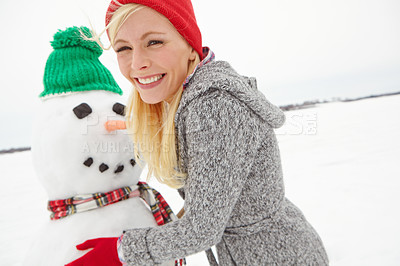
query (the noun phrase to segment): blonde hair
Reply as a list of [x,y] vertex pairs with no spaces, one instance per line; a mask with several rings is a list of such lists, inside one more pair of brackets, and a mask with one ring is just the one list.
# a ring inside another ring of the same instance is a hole
[[[178,188],[182,187],[186,176],[181,170],[178,163],[174,120],[179,104],[183,90],[183,85],[178,89],[169,104],[162,102],[155,104],[147,104],[142,100],[138,91],[134,86],[127,105],[126,112],[126,120],[127,128],[135,145],[134,152],[135,159],[139,162],[143,160],[148,164],[148,170],[147,181],[153,174],[159,182],[167,185],[173,188]],[[146,6],[131,3],[120,6],[114,13],[107,28],[111,44],[113,46],[117,32],[130,15]],[[193,72],[194,68],[201,61],[197,53],[196,59],[188,62],[188,70],[187,75]]]

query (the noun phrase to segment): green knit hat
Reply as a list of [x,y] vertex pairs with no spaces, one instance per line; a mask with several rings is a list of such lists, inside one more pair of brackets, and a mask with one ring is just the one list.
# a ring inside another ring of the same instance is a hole
[[103,50],[97,42],[83,38],[82,34],[89,38],[93,36],[90,30],[86,27],[71,27],[63,31],[59,30],[54,36],[54,40],[50,43],[55,50],[49,56],[46,64],[43,81],[44,83],[44,90],[38,97],[67,94],[75,92],[98,90],[102,90],[114,92],[122,95],[122,91],[107,68],[99,61],[99,56],[102,54]]

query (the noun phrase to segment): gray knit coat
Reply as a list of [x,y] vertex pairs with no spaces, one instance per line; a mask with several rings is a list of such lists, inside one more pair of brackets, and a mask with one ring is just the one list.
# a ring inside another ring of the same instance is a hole
[[256,87],[255,79],[242,76],[235,72],[227,62],[216,61],[205,65],[197,70],[184,91],[175,118],[175,125],[177,136],[177,149],[182,170],[188,174],[184,187],[179,191],[184,198],[185,215],[178,221],[154,228],[127,230],[124,234],[122,245],[125,258],[130,265],[155,265],[163,261],[187,256],[207,249],[216,244],[219,265],[328,265],[328,259],[322,242],[317,233],[307,221],[300,210],[285,197],[279,148],[273,129],[281,126],[285,120],[283,112],[277,107],[271,104]]

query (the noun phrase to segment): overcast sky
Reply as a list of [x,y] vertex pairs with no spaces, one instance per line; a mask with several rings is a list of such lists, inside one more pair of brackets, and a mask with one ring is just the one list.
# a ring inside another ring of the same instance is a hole
[[[215,52],[217,60],[227,60],[239,73],[257,78],[260,90],[274,103],[279,105],[298,102],[311,99],[329,99],[333,97],[353,97],[382,92],[400,91],[400,0],[248,0],[244,1],[230,0],[193,0],[198,23],[203,35],[203,45],[208,46]],[[0,6],[1,37],[0,48],[1,85],[0,110],[1,125],[0,148],[11,131],[27,131],[32,109],[39,102],[37,96],[43,89],[42,81],[45,63],[52,49],[49,43],[57,30],[72,26],[89,26],[89,20],[98,32],[104,28],[104,16],[109,0],[72,0],[68,1],[50,0],[21,0],[16,3],[12,1],[1,1]],[[119,73],[114,51],[106,51],[100,59],[110,69],[126,94],[129,94],[130,86]]]

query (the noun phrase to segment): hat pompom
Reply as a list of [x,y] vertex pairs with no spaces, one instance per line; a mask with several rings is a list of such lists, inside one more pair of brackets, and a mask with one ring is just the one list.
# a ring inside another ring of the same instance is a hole
[[90,39],[93,35],[89,28],[83,26],[79,27],[73,26],[75,27],[70,27],[65,30],[60,30],[54,35],[53,40],[51,44],[54,49],[59,49],[79,46],[89,49],[99,56],[102,54],[103,50],[97,42]]

